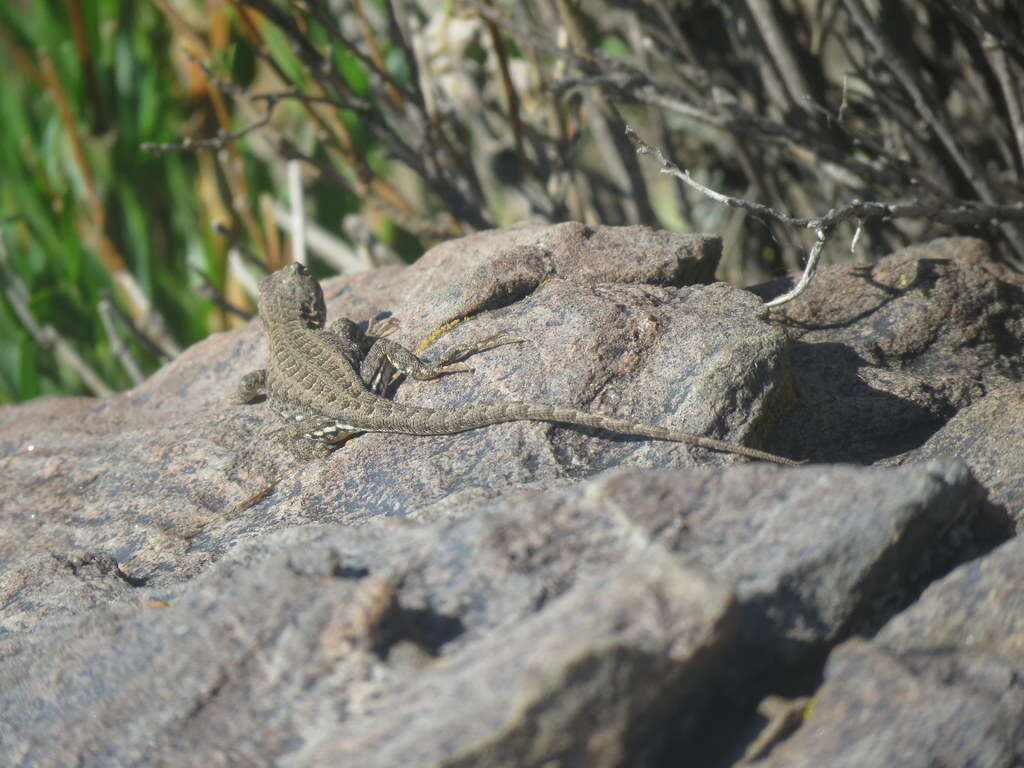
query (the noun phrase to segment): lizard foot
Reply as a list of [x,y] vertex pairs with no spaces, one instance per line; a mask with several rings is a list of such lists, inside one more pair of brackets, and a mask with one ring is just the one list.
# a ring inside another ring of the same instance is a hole
[[245,374],[240,381],[236,391],[230,400],[236,404],[245,404],[253,402],[256,398],[266,393],[266,385],[267,373],[266,369],[258,369]]

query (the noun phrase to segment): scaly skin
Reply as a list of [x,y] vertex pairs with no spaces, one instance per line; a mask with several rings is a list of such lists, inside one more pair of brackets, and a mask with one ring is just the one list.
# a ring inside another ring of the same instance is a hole
[[800,463],[767,452],[690,433],[671,430],[573,408],[526,402],[506,402],[437,409],[400,404],[381,396],[395,371],[423,381],[470,368],[459,361],[471,354],[505,344],[522,342],[502,333],[448,350],[438,361],[425,362],[397,343],[362,332],[352,321],[342,318],[325,328],[326,312],[321,288],[301,264],[292,264],[266,277],[261,284],[260,313],[269,338],[270,367],[247,374],[239,388],[238,400],[248,402],[264,392],[273,411],[292,426],[296,438],[325,445],[335,444],[361,432],[383,432],[419,435],[447,435],[512,421],[535,421],[591,427],[616,433],[670,441],[789,466]]

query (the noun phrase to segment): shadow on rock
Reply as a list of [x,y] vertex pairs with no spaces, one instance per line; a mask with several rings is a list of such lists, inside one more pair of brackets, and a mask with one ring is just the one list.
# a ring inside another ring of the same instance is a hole
[[768,450],[815,462],[845,462],[870,463],[905,452],[922,444],[955,414],[953,409],[924,383],[915,379],[905,379],[873,367],[852,348],[844,344],[794,342],[792,350],[792,365],[799,404],[778,421],[773,436],[767,443]]

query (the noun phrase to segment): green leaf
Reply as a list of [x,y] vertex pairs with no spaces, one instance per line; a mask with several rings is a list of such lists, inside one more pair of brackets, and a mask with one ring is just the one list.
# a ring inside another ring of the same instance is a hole
[[277,27],[265,21],[261,28],[268,49],[272,57],[281,68],[292,83],[302,86],[305,82],[304,69],[300,61],[293,52],[287,39],[282,31]]

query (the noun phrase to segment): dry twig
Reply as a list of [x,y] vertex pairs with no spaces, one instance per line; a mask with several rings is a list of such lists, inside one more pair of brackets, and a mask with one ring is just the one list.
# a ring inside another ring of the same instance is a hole
[[[667,158],[661,150],[643,141],[628,125],[625,133],[636,144],[638,154],[654,154],[661,163],[660,173],[671,175],[706,196],[726,206],[743,209],[758,217],[768,218],[793,227],[814,230],[816,241],[809,255],[803,274],[793,290],[766,303],[770,307],[778,306],[799,296],[808,285],[818,266],[822,249],[836,226],[845,221],[857,221],[857,233],[867,219],[925,218],[950,224],[987,224],[993,221],[1024,221],[1024,203],[1011,206],[982,204],[962,201],[953,208],[919,203],[889,203],[854,200],[842,207],[830,210],[822,216],[798,218],[775,210],[767,205],[722,194],[699,182]],[[855,234],[854,245],[859,235]]]

